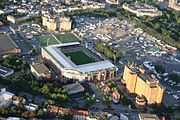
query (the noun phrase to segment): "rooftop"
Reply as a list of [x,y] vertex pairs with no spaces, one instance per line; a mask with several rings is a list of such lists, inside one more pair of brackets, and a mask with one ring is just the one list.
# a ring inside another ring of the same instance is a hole
[[83,92],[84,91],[84,87],[78,82],[76,83],[75,83],[63,86],[63,87],[68,93],[69,94],[74,94],[79,92]]
[[50,70],[42,63],[37,63],[39,64],[34,64],[30,65],[39,73],[37,74],[42,74],[46,75],[50,73]]
[[142,113],[140,115],[139,113],[139,117],[142,119],[140,120],[160,120],[157,116],[156,114],[150,114]]
[[84,110],[72,110],[72,114],[74,115],[78,115],[87,116],[89,115],[89,112]]
[[154,82],[158,80],[154,78],[152,78],[146,74],[140,74],[142,73],[138,74],[140,78],[143,78],[141,79],[146,80],[150,82]]
[[132,67],[128,66],[129,70],[130,68],[132,72],[131,74],[138,74],[138,75],[142,80],[146,81],[146,80],[150,82],[154,82],[159,80],[156,80],[158,79],[152,78],[148,75],[144,73],[140,72],[139,68],[137,67]]
[[19,49],[19,48],[15,43],[12,39],[11,41],[11,38],[8,36],[4,34],[2,35],[0,35],[0,52],[5,52],[10,51],[15,49]]
[[0,67],[0,76],[4,76],[13,71],[12,69],[1,66]]

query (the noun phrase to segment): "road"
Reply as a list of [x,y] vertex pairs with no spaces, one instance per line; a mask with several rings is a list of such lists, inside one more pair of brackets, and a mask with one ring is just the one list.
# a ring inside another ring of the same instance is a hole
[[31,49],[27,44],[23,37],[21,35],[17,34],[9,34],[10,38],[16,43],[21,50],[21,54],[26,54],[30,52],[31,50]]

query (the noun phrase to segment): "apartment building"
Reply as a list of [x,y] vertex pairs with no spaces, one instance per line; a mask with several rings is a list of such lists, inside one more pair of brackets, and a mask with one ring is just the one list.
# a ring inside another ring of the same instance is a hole
[[156,103],[158,104],[162,102],[162,101],[164,90],[160,85],[158,80],[149,76],[146,74],[144,69],[140,67],[126,66],[125,65],[124,71],[123,80],[129,93],[134,93],[145,98],[147,102],[147,104],[152,104]]
[[122,7],[126,10],[135,14],[137,15],[135,16],[151,16],[149,17],[161,16],[162,15],[162,11],[160,11],[156,8],[150,5],[146,4],[137,4],[139,3],[130,4],[124,3]]
[[52,15],[46,14],[42,16],[42,22],[43,26],[47,27],[47,30],[50,31],[57,31],[55,30],[60,31],[70,31],[71,29],[72,23],[72,19],[71,21],[70,17],[68,17],[57,15]]

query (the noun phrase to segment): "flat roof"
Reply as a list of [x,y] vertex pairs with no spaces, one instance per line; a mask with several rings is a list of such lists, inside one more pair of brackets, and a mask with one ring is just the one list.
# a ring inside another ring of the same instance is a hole
[[83,92],[84,91],[84,87],[78,82],[76,83],[75,83],[63,86],[63,87],[68,93],[69,94],[74,94],[79,92]]
[[157,81],[157,79],[152,78],[146,74],[142,74],[141,73],[137,74],[140,75],[138,76],[144,80],[147,80],[151,82],[153,82]]
[[0,77],[2,75],[3,76],[12,71],[12,69],[4,67],[5,66],[0,66]]
[[141,73],[137,67],[133,67],[127,66],[130,70],[131,68],[131,70],[133,73],[138,75],[142,80],[146,81],[146,80],[150,82],[154,82],[159,80],[156,80],[158,79],[152,78],[148,75],[144,73],[144,74]]
[[50,71],[43,63],[37,63],[39,64],[34,64],[30,65],[39,73],[37,74],[45,74],[46,75],[50,73]]
[[0,52],[4,52],[12,50],[19,49],[19,48],[15,43],[12,39],[11,41],[11,38],[7,35],[4,34],[0,35]]
[[151,120],[160,120],[157,116],[156,114],[152,114],[140,113],[139,116],[141,119],[142,120],[148,120],[146,119]]
[[96,71],[102,70],[105,69],[117,68],[116,66],[111,63],[111,62],[107,60],[96,62],[80,65],[76,65],[66,56],[56,47],[58,46],[54,47],[50,46],[42,49],[46,50],[61,66],[61,67],[70,69],[79,71],[83,73],[91,72]]

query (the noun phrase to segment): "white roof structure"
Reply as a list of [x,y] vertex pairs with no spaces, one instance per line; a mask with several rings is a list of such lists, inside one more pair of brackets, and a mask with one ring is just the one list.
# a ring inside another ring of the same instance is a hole
[[11,97],[15,95],[14,94],[6,91],[0,94],[0,99],[7,100],[9,100],[13,98]]
[[10,75],[14,73],[14,70],[12,69],[1,66],[0,67],[0,76],[5,77]]
[[80,65],[76,65],[67,57],[56,47],[67,46],[63,44],[62,44],[58,46],[57,45],[55,46],[49,46],[45,48],[42,49],[45,49],[60,65],[64,68],[65,68],[78,71],[83,73],[94,72],[92,71],[97,71],[101,70],[106,69],[116,68],[116,66],[111,63],[111,62],[107,60],[96,62]]

